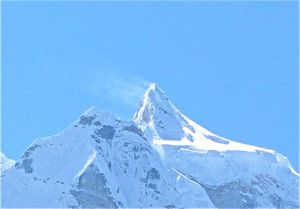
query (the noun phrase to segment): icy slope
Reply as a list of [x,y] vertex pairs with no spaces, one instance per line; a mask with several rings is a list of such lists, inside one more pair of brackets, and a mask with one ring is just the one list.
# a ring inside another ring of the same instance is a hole
[[3,171],[8,169],[14,166],[15,162],[16,161],[7,158],[4,154],[0,152],[0,156],[1,164],[0,171],[3,172]]
[[217,136],[191,120],[178,111],[168,98],[156,84],[151,84],[149,88],[144,95],[140,104],[139,108],[135,114],[133,119],[148,136],[149,141],[152,145],[159,153],[162,159],[170,169],[174,170],[203,187],[216,207],[231,207],[235,208],[254,207],[299,207],[299,194],[298,190],[299,182],[299,175],[292,168],[287,158],[272,150],[239,143]]
[[[129,122],[119,119],[109,112],[105,111],[99,112],[93,108],[87,111],[73,124],[61,133],[57,135],[35,141],[25,152],[22,157],[13,168],[9,169],[1,179],[2,183],[2,207],[75,207],[104,208],[131,207],[135,208],[142,207],[166,207],[177,206],[181,207],[189,205],[193,206],[202,205],[206,207],[214,207],[203,188],[172,170],[168,170],[162,162],[158,154],[147,141],[143,134],[133,122]],[[185,198],[179,197],[186,192]]]

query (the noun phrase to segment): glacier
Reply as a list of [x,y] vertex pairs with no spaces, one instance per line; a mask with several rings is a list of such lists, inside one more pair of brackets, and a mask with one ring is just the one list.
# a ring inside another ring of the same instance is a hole
[[144,208],[299,208],[299,175],[292,167],[286,157],[275,151],[255,146],[239,143],[216,135],[190,119],[179,111],[171,102],[164,92],[155,84],[150,84],[142,98],[138,108],[131,121],[124,120],[107,111],[100,111],[93,107],[85,111],[78,120],[56,135],[36,140],[27,148],[22,156],[16,161],[10,160],[1,153],[1,208],[8,208]]

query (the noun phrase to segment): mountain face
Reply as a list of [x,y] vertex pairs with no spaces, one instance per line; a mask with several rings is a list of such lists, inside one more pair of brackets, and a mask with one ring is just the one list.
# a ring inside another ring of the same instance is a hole
[[0,171],[3,172],[3,171],[8,169],[14,166],[15,162],[15,161],[8,158],[4,155],[5,154],[0,153],[0,158],[1,164]]
[[191,120],[181,113],[170,101],[157,85],[151,84],[145,93],[135,114],[132,121],[123,120],[107,111],[101,111],[91,108],[82,114],[80,118],[59,134],[37,140],[27,148],[22,157],[14,163],[1,154],[1,159],[2,207],[15,208],[19,207],[92,208],[244,208],[299,208],[299,175],[292,168],[287,158],[274,151],[266,149],[239,143],[217,136]]

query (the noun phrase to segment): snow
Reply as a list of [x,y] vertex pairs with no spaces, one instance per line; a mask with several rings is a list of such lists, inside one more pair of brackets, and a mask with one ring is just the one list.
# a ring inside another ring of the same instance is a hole
[[85,164],[79,173],[76,174],[75,177],[76,178],[80,177],[84,172],[92,163],[96,158],[96,155],[97,153],[95,149],[91,155],[89,155],[89,156],[86,163]]
[[8,158],[2,153],[0,152],[1,167],[0,168],[1,173],[6,170],[14,166],[15,162],[15,161]]
[[[255,176],[264,175],[269,176],[283,186],[293,188],[292,197],[286,199],[299,200],[298,196],[299,174],[294,171],[287,158],[273,150],[263,148],[251,145],[244,144],[233,141],[216,135],[194,122],[179,111],[171,102],[163,92],[157,85],[152,84],[143,96],[140,106],[133,118],[143,131],[149,135],[149,141],[160,155],[162,160],[165,162],[169,169],[174,169],[179,170],[191,176],[198,181],[210,185],[223,185],[229,182],[240,180],[249,184],[254,181]],[[266,203],[262,198],[260,201]]]
[[[72,206],[77,207],[92,206],[101,202],[107,207],[114,203],[119,207],[159,207],[170,203],[178,205],[187,204],[177,200],[176,188],[170,183],[175,177],[160,160],[159,155],[152,149],[150,144],[143,137],[134,123],[122,120],[107,111],[97,111],[94,107],[82,114],[79,120],[57,135],[37,140],[29,147],[22,158],[16,162],[20,165],[7,171],[6,177],[1,179],[4,188],[2,206],[7,207],[67,207]],[[102,182],[103,189],[93,190],[92,186],[97,182]],[[31,162],[28,166],[27,173],[23,162]],[[102,131],[113,131],[114,137]],[[89,197],[89,205],[84,201]],[[90,184],[89,189],[84,185]]]
[[151,84],[142,99],[139,108],[135,114],[132,121],[123,120],[108,111],[99,111],[93,107],[84,112],[76,121],[61,132],[53,136],[35,140],[27,149],[21,159],[16,162],[9,160],[1,153],[1,171],[6,170],[1,177],[2,189],[2,207],[52,207],[56,208],[67,207],[122,207],[126,208],[175,207],[213,208],[218,207],[298,207],[299,195],[298,189],[299,181],[299,175],[292,168],[287,158],[275,151],[250,145],[239,143],[213,134],[184,115],[175,107],[164,93],[156,84]]
[[[260,154],[266,156],[275,156],[278,162],[283,161],[283,158],[273,150],[263,148],[236,142],[230,140],[216,135],[196,123],[181,113],[171,102],[159,87],[155,84],[150,84],[149,88],[145,93],[141,102],[140,108],[134,115],[133,119],[144,131],[152,133],[152,144],[157,147],[166,146],[177,146],[179,150],[184,148],[187,151],[203,153],[209,151],[226,152],[239,151],[250,152],[254,154]],[[149,114],[149,110],[153,115],[147,119],[143,116]],[[175,132],[174,123],[181,127],[177,127]],[[160,124],[166,127],[173,127],[171,128],[161,128]],[[291,169],[292,169],[288,163],[283,163]],[[174,135],[176,131],[180,133]],[[182,137],[178,137],[179,134]]]

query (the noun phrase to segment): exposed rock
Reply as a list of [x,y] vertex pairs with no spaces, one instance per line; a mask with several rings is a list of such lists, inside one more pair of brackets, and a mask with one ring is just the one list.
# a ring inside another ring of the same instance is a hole
[[112,140],[114,138],[115,132],[115,128],[113,126],[107,125],[103,125],[102,128],[96,130],[95,133],[96,135],[101,137],[102,138],[109,140]]
[[34,144],[28,148],[23,155],[22,158],[26,158],[30,157],[31,153],[37,148],[42,146],[41,145],[35,144]]
[[90,126],[95,118],[96,118],[96,115],[92,115],[94,116],[81,116],[80,119],[79,124],[82,125],[86,125]]
[[255,193],[251,187],[249,185],[241,183],[240,181],[235,181],[237,182],[230,182],[226,184],[217,186],[210,186],[203,184],[202,185],[211,199],[215,206],[219,208],[253,208],[257,206],[256,201],[253,194]]
[[32,165],[33,159],[31,158],[26,158],[22,160],[22,163],[16,162],[15,166],[17,169],[21,169],[23,168],[26,174],[27,173],[32,173],[33,171]]
[[70,190],[70,192],[75,198],[78,204],[78,207],[83,208],[118,208],[117,204],[111,195],[111,193],[107,186],[107,181],[104,175],[101,173],[99,171],[92,163],[85,172],[79,177],[79,181],[76,187],[78,189],[76,190]]
[[139,136],[143,136],[143,134],[141,130],[136,126],[134,125],[129,125],[131,126],[126,126],[122,129],[130,132],[132,132],[139,135]]
[[151,169],[147,171],[146,181],[150,180],[148,179],[153,180],[158,180],[160,179],[160,175],[156,168],[151,168]]

